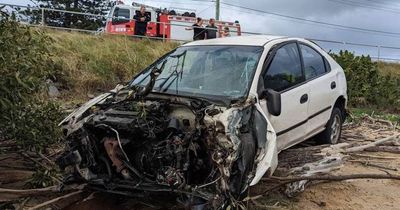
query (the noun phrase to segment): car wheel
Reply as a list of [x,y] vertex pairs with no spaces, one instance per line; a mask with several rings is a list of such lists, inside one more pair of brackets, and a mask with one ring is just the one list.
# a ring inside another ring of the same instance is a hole
[[321,133],[316,136],[317,141],[322,144],[336,144],[339,142],[341,134],[343,121],[342,111],[339,108],[335,107],[332,112],[331,117],[328,122],[325,130]]

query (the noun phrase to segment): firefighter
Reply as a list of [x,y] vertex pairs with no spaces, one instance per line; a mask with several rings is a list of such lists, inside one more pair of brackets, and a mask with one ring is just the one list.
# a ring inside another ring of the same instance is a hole
[[151,20],[150,15],[146,13],[145,8],[143,5],[140,7],[140,11],[136,13],[135,17],[134,15],[135,23],[135,35],[145,36],[146,34],[147,27],[147,23]]
[[206,39],[213,39],[217,37],[217,27],[215,25],[215,19],[211,18],[209,21],[209,23],[206,27]]
[[197,22],[194,24],[193,24],[191,28],[186,28],[186,30],[192,30],[194,31],[193,36],[193,40],[203,40],[205,39],[206,29],[202,27],[203,23],[203,22],[202,18],[198,17],[196,18]]

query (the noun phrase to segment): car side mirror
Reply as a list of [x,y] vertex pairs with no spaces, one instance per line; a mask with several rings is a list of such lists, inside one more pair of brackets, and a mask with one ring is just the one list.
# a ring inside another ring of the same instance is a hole
[[267,103],[267,107],[270,114],[274,116],[279,116],[281,113],[281,94],[271,89],[267,89],[263,91],[262,97],[266,99]]

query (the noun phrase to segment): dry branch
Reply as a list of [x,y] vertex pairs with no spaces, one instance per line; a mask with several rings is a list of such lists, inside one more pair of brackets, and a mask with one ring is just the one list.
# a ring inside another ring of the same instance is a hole
[[339,181],[355,179],[389,179],[400,180],[400,176],[399,175],[389,174],[353,174],[349,175],[317,175],[305,177],[276,177],[272,176],[267,178],[263,178],[262,180],[267,181],[265,180],[271,181],[271,180],[288,182],[288,183],[300,181],[304,180],[313,181]]
[[0,194],[3,193],[19,195],[33,195],[50,193],[59,192],[59,190],[58,186],[51,186],[51,187],[35,189],[28,189],[24,190],[10,189],[0,188]]
[[393,168],[386,166],[381,165],[367,162],[365,162],[364,165],[377,168],[381,169],[394,171],[398,171],[398,170],[397,168]]
[[61,200],[64,199],[68,198],[81,193],[84,191],[80,190],[78,191],[77,191],[61,196],[45,202],[30,208],[27,209],[30,210],[34,210],[42,208],[48,205],[52,204]]
[[366,115],[365,118],[373,122],[374,123],[378,122],[379,123],[386,124],[391,127],[394,127],[393,123],[390,121],[381,119],[377,119],[373,118],[370,116]]
[[366,149],[378,146],[379,145],[386,142],[398,139],[400,136],[400,134],[396,134],[376,141],[371,143],[359,146],[357,146],[345,149],[343,152],[348,153],[364,151]]
[[[30,160],[34,163],[49,171],[51,170],[51,168],[37,160],[28,155],[28,154],[24,152],[20,152],[21,155],[26,158]],[[56,177],[52,176],[50,176],[53,180],[60,184],[61,182],[62,184],[62,180]],[[49,161],[51,162],[50,159]],[[54,167],[54,164],[53,165]]]
[[380,156],[363,154],[351,153],[350,155],[352,156],[364,158],[371,159],[376,159],[391,160],[395,160],[400,159],[400,157],[390,156]]
[[400,154],[400,147],[386,146],[375,146],[377,147],[373,147],[365,149],[365,151],[372,152],[387,152],[391,153]]
[[[25,196],[29,196],[46,195],[52,193],[59,193],[60,191],[59,186],[55,185],[54,186],[46,187],[47,188],[29,189],[12,189],[0,188],[0,195],[3,194],[8,194],[17,195],[21,197]],[[62,190],[65,191],[77,190],[81,190],[87,185],[83,184],[80,184],[82,185],[71,185],[67,186]]]

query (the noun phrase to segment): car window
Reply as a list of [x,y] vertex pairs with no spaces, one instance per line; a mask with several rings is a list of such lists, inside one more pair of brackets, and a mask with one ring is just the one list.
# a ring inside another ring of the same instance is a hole
[[326,72],[324,59],[323,58],[319,53],[312,48],[308,46],[300,44],[300,48],[302,53],[305,71],[305,76],[306,80],[316,77],[325,73]]
[[269,67],[264,78],[264,84],[265,88],[269,88],[277,91],[281,91],[289,88],[295,85],[304,81],[303,76],[301,62],[299,52],[296,43],[291,43],[284,46],[278,49]]

